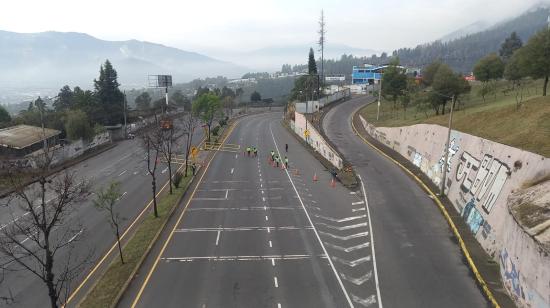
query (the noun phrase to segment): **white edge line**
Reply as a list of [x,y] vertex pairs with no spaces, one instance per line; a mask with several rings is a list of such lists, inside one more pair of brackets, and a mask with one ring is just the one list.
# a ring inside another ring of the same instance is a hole
[[[336,270],[334,265],[318,233],[316,228],[313,223],[307,210],[300,195],[299,194],[293,181],[289,174],[288,169],[284,169],[291,184],[294,190],[310,224],[311,225],[316,236],[321,246],[324,253],[327,257],[328,261],[337,280],[341,288],[350,307],[354,308],[353,302],[351,300],[347,291],[344,286],[340,276]],[[279,156],[281,155],[278,147],[272,130],[271,124],[270,122],[269,128],[277,151]]]
[[369,229],[370,233],[371,243],[372,257],[374,270],[375,282],[378,300],[378,307],[381,308],[383,307],[382,302],[380,291],[376,262],[374,242],[373,234],[372,229],[371,217],[365,188],[364,183],[360,175],[358,173],[357,175],[360,181],[361,181],[361,185],[365,202],[365,207],[367,212],[368,218]]

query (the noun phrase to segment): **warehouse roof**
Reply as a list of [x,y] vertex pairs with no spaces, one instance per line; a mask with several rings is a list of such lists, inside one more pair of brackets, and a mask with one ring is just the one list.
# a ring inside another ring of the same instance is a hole
[[61,132],[57,130],[53,129],[45,128],[45,133],[40,127],[25,125],[19,125],[3,129],[0,129],[0,146],[13,148],[18,149],[22,149],[39,142],[43,141],[44,133],[47,139],[60,134]]

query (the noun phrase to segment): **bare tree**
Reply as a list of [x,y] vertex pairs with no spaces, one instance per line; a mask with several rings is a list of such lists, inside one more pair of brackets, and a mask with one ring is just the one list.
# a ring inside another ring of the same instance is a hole
[[145,160],[146,160],[148,173],[152,179],[152,186],[153,200],[154,216],[159,217],[158,213],[157,204],[157,200],[156,196],[157,192],[156,181],[156,173],[161,153],[161,149],[163,140],[163,133],[162,128],[156,120],[153,124],[146,128],[144,130],[140,136],[142,140],[142,145],[146,153]]
[[167,166],[169,174],[169,191],[171,195],[173,193],[172,180],[172,163],[173,159],[174,149],[178,142],[184,134],[180,127],[176,124],[177,122],[170,119],[172,126],[168,129],[162,131],[162,140],[160,144],[160,151],[164,160],[164,162]]
[[184,176],[187,177],[188,164],[189,156],[191,151],[192,145],[193,135],[195,128],[199,125],[199,120],[196,115],[192,111],[183,119],[182,130],[182,134],[186,137],[185,150],[185,165]]
[[[70,290],[71,281],[80,273],[88,262],[90,255],[82,257],[75,251],[75,243],[83,232],[83,228],[79,221],[72,216],[76,209],[86,198],[89,194],[89,183],[85,180],[78,181],[75,172],[63,171],[57,174],[49,175],[50,166],[53,160],[53,153],[45,142],[42,154],[35,159],[37,167],[35,175],[38,180],[35,184],[29,186],[23,181],[19,170],[10,170],[8,176],[10,188],[14,191],[5,204],[10,210],[13,220],[0,231],[0,263],[3,269],[28,271],[43,282],[47,288],[51,307],[58,307],[65,302]],[[17,212],[25,214],[16,216]]]
[[100,210],[107,212],[110,223],[113,229],[114,229],[120,256],[121,263],[124,264],[124,260],[123,255],[120,238],[120,226],[122,219],[119,214],[115,206],[119,200],[122,195],[120,191],[120,182],[111,182],[106,190],[102,188],[96,192],[97,197],[93,202],[96,207]]

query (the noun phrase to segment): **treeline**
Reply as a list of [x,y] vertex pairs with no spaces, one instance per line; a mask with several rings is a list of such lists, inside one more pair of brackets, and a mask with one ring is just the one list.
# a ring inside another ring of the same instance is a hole
[[[438,41],[419,45],[413,48],[403,48],[393,51],[391,55],[383,53],[379,56],[375,55],[368,57],[356,57],[352,55],[342,55],[340,59],[324,61],[325,74],[346,74],[346,78],[349,82],[352,66],[360,66],[366,63],[375,65],[388,64],[392,58],[398,57],[402,65],[414,67],[423,68],[436,60],[446,63],[454,70],[469,75],[477,61],[489,53],[497,52],[501,44],[510,33],[516,32],[519,38],[526,41],[538,31],[548,26],[547,19],[550,14],[550,9],[544,8],[529,12],[509,21],[497,25],[487,30],[446,42]],[[287,72],[302,72],[307,71],[307,64],[291,66],[285,63],[280,71]],[[316,65],[320,66],[319,60]]]
[[[508,91],[514,91],[518,110],[523,102],[523,90],[529,80],[543,80],[542,96],[546,96],[550,73],[550,29],[544,29],[531,37],[525,46],[515,31],[500,45],[499,54],[491,53],[480,59],[473,68],[475,79],[482,84],[478,93],[484,101],[488,95],[496,95],[498,81],[504,78],[510,85]],[[402,107],[404,117],[408,107],[413,106],[419,111],[426,113],[430,109],[437,115],[446,113],[447,102],[453,102],[452,108],[460,108],[463,104],[462,97],[471,91],[470,83],[466,81],[462,74],[456,72],[447,64],[440,61],[435,61],[429,64],[424,70],[421,79],[407,76],[404,70],[399,67],[399,58],[395,57],[385,71],[382,80],[382,96],[392,103],[392,116],[397,114],[398,108]]]

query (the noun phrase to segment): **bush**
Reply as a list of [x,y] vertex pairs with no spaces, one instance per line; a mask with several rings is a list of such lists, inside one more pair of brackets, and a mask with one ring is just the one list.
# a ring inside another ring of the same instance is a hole
[[219,122],[219,126],[223,127],[223,126],[227,125],[228,117],[225,118],[220,120]]
[[181,182],[184,176],[185,175],[181,172],[179,171],[177,172],[176,172],[174,176],[173,183],[175,187],[175,188],[179,188]]
[[218,136],[219,130],[220,130],[220,126],[217,126],[212,129],[212,133],[214,136]]

